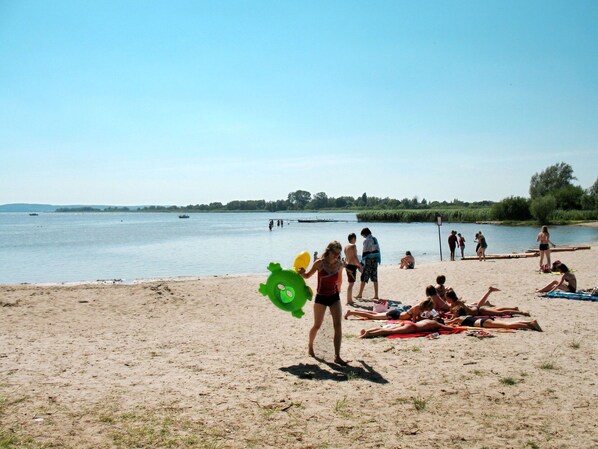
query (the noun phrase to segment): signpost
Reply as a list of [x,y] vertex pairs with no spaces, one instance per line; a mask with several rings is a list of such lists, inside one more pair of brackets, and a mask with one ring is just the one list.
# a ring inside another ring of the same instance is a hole
[[436,218],[438,229],[439,242],[440,256],[440,261],[442,261],[442,254],[441,235],[440,228],[442,225],[442,218],[440,214],[438,214],[437,213]]

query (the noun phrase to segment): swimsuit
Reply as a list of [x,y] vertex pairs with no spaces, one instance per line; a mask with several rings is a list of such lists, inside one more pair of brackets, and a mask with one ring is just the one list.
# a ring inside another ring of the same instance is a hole
[[333,272],[328,272],[323,266],[318,272],[318,290],[317,288],[318,296],[327,297],[331,297],[335,295],[338,297],[338,278],[340,275],[339,267],[340,269],[340,260]]
[[378,260],[373,258],[366,258],[364,261],[364,270],[361,276],[361,282],[367,282],[370,280],[373,282],[378,282],[377,274]]
[[472,316],[468,316],[462,321],[461,325],[464,326],[473,327],[479,327],[477,326],[475,325],[478,320],[480,321],[480,327],[484,327],[484,325],[485,321],[489,320],[493,320],[493,318],[479,318]]
[[[399,320],[402,312],[401,310],[397,308],[393,308],[386,312],[387,318],[388,318],[392,320]],[[408,311],[407,313],[411,316],[412,316]]]
[[539,250],[541,251],[545,251],[549,249],[549,244],[545,243],[541,243],[539,246]]
[[358,269],[358,265],[348,264],[346,267],[347,278],[349,283],[354,283],[356,279],[356,274]]
[[332,295],[325,295],[317,294],[315,299],[315,303],[323,305],[328,307],[331,306],[338,301],[340,301],[340,297],[338,292]]

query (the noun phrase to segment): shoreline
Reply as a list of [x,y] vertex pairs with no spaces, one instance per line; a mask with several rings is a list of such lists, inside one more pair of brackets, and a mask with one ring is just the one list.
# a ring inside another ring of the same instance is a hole
[[[103,285],[121,285],[126,286],[152,283],[159,282],[174,282],[197,281],[204,279],[229,278],[237,278],[254,277],[259,278],[268,277],[269,273],[265,266],[263,272],[259,273],[240,273],[212,274],[192,276],[173,276],[150,278],[142,278],[129,280],[123,279],[104,279],[73,281],[55,282],[47,282],[33,283],[29,282],[13,283],[0,283],[0,287],[7,286],[11,287],[20,286],[49,287],[65,287]],[[426,260],[419,262],[416,259],[416,267],[432,266],[438,264],[451,263],[446,259],[442,261],[438,260],[434,261],[430,260]],[[399,264],[385,264],[380,266],[391,269],[399,269]],[[598,240],[590,243],[583,243],[576,246],[587,246],[594,247],[598,246]],[[455,262],[475,262],[475,260],[462,260],[458,256]],[[586,250],[576,250],[580,252]],[[598,221],[595,226],[598,227]],[[291,267],[282,267],[286,269]],[[510,253],[515,254],[516,252]]]

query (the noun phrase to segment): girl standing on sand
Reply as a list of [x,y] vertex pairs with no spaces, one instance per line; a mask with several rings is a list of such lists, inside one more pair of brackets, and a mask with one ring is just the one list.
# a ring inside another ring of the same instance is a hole
[[329,307],[333,319],[334,335],[333,339],[335,354],[335,358],[334,362],[343,366],[348,364],[340,356],[341,343],[342,339],[342,309],[339,292],[341,287],[343,262],[341,260],[342,245],[337,241],[332,241],[327,246],[322,257],[315,260],[310,270],[306,272],[303,268],[299,269],[299,273],[303,278],[307,279],[317,272],[318,276],[317,294],[314,303],[314,323],[309,333],[308,353],[312,357],[316,358],[313,346],[317,334],[323,322],[327,308]]
[[554,248],[556,245],[550,241],[550,235],[547,226],[542,226],[541,231],[537,237],[537,242],[539,242],[540,260],[540,266],[539,268],[541,272],[544,270],[544,260],[546,257],[546,264],[550,270],[551,266],[550,246],[551,244]]

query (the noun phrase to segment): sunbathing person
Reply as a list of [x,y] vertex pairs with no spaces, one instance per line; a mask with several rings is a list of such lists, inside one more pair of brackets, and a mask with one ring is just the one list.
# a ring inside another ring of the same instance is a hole
[[492,318],[482,318],[470,316],[458,316],[446,322],[446,325],[451,325],[471,327],[491,328],[512,329],[529,329],[543,332],[536,320],[528,321],[516,321],[512,322],[502,321],[496,321]]
[[541,289],[537,289],[536,292],[540,293],[551,292],[558,290],[573,293],[577,292],[577,281],[575,275],[569,271],[568,267],[562,263],[557,265],[556,269],[561,273],[561,277],[557,280],[551,282]]
[[423,318],[422,314],[436,308],[434,299],[440,302],[440,298],[436,294],[436,289],[431,285],[426,288],[426,294],[428,298],[406,311],[397,308],[393,308],[385,312],[379,312],[355,310],[347,310],[344,315],[345,320],[351,316],[356,316],[370,320],[405,320],[418,321]]
[[[451,312],[452,317],[469,315],[472,316],[494,316],[517,315],[529,316],[530,314],[524,311],[520,311],[517,307],[492,307],[484,305],[468,305],[458,298],[456,292],[452,289],[448,289],[446,295],[447,300],[451,306]],[[489,287],[488,291],[478,303],[479,304],[483,304],[491,292],[500,290],[493,287]]]
[[454,330],[455,327],[444,325],[434,320],[425,319],[418,322],[408,321],[402,321],[398,323],[385,325],[381,327],[370,329],[363,329],[360,331],[359,338],[369,338],[382,336],[386,336],[394,334],[403,334],[434,331],[445,330]]
[[[450,306],[445,297],[446,289],[443,284],[444,280],[435,287],[429,285],[426,289],[426,294],[434,303],[434,307],[437,311],[442,312],[446,312],[450,311]],[[444,278],[444,276],[438,276],[437,281],[441,278]]]

